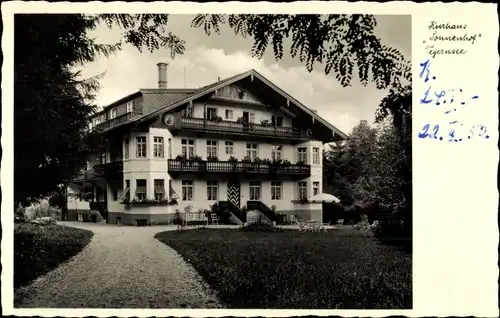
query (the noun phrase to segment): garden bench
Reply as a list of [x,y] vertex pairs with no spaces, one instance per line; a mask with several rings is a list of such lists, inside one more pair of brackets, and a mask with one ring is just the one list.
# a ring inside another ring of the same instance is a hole
[[185,225],[187,225],[192,222],[203,222],[203,225],[208,225],[208,219],[206,215],[202,213],[186,213],[184,216],[184,221]]

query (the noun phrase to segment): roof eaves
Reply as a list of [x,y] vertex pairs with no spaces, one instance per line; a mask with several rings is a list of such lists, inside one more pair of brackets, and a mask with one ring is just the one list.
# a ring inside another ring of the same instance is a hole
[[338,134],[345,139],[349,138],[347,135],[331,124],[316,113],[294,98],[273,83],[267,79],[259,73],[257,71],[253,70],[256,77],[257,77],[266,84],[272,88],[277,92],[297,105],[300,109],[304,111],[320,122],[331,130]]

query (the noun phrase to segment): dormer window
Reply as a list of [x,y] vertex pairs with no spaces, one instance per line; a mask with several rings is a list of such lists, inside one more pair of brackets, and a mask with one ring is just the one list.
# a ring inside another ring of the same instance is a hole
[[114,108],[110,110],[110,115],[109,113],[110,119],[111,119],[115,118],[117,115],[117,110],[118,109]]
[[133,112],[134,106],[134,105],[133,101],[129,101],[128,103],[127,101],[126,108],[126,112],[129,113]]

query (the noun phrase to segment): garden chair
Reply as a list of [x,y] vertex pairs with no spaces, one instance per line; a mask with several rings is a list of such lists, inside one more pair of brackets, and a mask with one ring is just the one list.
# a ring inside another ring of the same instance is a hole
[[327,232],[327,227],[329,227],[331,222],[330,220],[328,223],[322,223],[321,228],[324,232]]
[[321,231],[322,224],[319,222],[311,222],[311,231],[313,232],[317,232]]
[[219,217],[214,213],[212,213],[211,216],[210,215],[212,225],[218,225],[219,223]]
[[343,225],[344,221],[344,219],[339,219],[337,222],[338,225]]
[[306,222],[301,221],[297,221],[297,225],[299,226],[299,230],[300,232],[304,232],[308,230],[308,227]]

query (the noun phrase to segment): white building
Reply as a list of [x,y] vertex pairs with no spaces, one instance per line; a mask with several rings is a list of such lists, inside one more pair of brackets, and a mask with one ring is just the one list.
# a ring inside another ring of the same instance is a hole
[[70,220],[82,220],[90,209],[101,211],[93,214],[98,219],[106,219],[108,223],[139,224],[169,223],[177,211],[208,209],[215,203],[231,215],[231,222],[245,222],[247,208],[258,211],[271,220],[276,213],[299,216],[304,219],[322,220],[322,203],[309,201],[311,197],[322,192],[322,151],[324,143],[346,139],[346,135],[255,71],[251,70],[197,89],[167,89],[167,63],[158,63],[159,89],[142,89],[109,105],[94,119],[93,128],[99,129],[106,138],[106,148],[89,162],[88,169],[68,185],[68,193],[80,193],[68,199],[68,215]]

